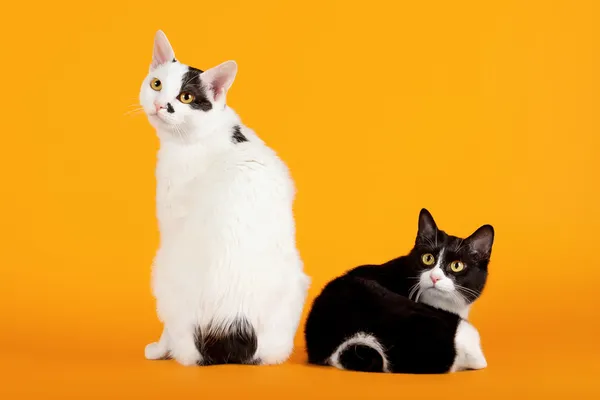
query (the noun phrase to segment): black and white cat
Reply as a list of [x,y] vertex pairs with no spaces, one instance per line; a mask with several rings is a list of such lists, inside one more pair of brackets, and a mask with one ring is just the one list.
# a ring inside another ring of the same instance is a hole
[[309,363],[323,365],[331,365],[340,369],[373,372],[418,373],[442,373],[470,369],[481,369],[488,366],[480,345],[479,333],[466,319],[472,304],[480,295],[486,283],[494,235],[493,227],[485,224],[466,239],[451,236],[438,229],[430,213],[424,209],[420,211],[418,233],[415,245],[410,253],[381,265],[367,265],[358,267],[331,281],[314,301],[305,328],[305,334]]
[[177,60],[172,47],[162,30],[155,35],[152,63],[140,90],[140,102],[160,140],[156,170],[157,189],[156,203],[160,234],[160,245],[153,263],[152,289],[157,302],[157,314],[164,326],[160,340],[145,346],[146,359],[173,358],[182,365],[207,365],[228,363],[249,364],[278,364],[287,360],[292,351],[310,280],[303,271],[303,262],[296,247],[293,209],[295,186],[287,166],[227,104],[226,95],[236,76],[237,64],[231,60],[202,72]]

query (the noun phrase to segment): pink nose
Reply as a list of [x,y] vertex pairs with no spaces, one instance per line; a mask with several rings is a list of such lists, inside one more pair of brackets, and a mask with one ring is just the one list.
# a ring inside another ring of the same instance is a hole
[[435,286],[435,283],[441,279],[442,278],[437,277],[432,274],[430,276],[431,280]]
[[162,105],[160,105],[160,104],[155,102],[154,104],[156,112],[160,111],[162,109],[166,107]]

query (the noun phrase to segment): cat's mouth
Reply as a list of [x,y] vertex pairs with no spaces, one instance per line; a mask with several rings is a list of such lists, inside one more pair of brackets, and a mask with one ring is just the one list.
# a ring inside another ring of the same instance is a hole
[[159,121],[166,124],[170,124],[171,122],[166,118],[159,113],[153,112],[148,114],[149,117]]
[[449,296],[451,293],[452,292],[438,287],[432,286],[429,287],[424,290],[427,291],[431,292],[429,293],[434,293],[438,295],[445,296]]

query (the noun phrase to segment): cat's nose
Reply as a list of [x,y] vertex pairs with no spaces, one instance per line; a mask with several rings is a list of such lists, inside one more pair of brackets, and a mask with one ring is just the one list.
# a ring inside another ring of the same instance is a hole
[[158,112],[162,109],[166,108],[165,106],[160,104],[156,102],[154,102],[155,110],[157,112]]
[[435,283],[441,279],[441,278],[438,277],[433,274],[430,275],[431,280],[435,286]]

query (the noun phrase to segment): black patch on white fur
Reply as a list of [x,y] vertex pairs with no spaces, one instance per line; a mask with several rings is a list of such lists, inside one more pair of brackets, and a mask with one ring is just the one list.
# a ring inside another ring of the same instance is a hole
[[238,318],[224,330],[217,326],[209,326],[203,330],[198,328],[196,339],[196,345],[202,357],[202,365],[235,364],[256,364],[259,362],[254,356],[257,349],[257,337],[253,326],[244,318]]
[[237,144],[238,143],[247,142],[248,140],[245,136],[241,131],[241,126],[237,125],[233,127],[233,130],[232,141]]
[[177,61],[174,57],[172,61],[173,63],[177,62]]
[[[485,252],[474,252],[472,247],[474,234],[464,240],[439,230],[427,210],[422,210],[419,221],[419,229],[414,247],[408,255],[397,258],[381,265],[366,265],[355,268],[328,283],[313,303],[305,327],[305,337],[309,363],[328,366],[330,357],[342,343],[360,332],[373,336],[384,349],[389,371],[399,373],[448,373],[456,357],[454,339],[461,318],[457,315],[408,299],[409,292],[423,271],[432,268],[422,265],[421,256],[427,252],[437,256],[443,248],[445,265],[441,266],[446,275],[462,286],[481,293],[486,283],[492,242],[488,242],[488,247],[483,246]],[[365,371],[383,370],[383,361],[379,353],[353,345],[339,355],[339,361],[345,369]],[[449,269],[450,263],[456,260],[463,261],[467,266],[463,271],[453,274]],[[463,292],[468,304],[474,301],[480,296]],[[483,229],[493,238],[493,227],[484,225]]]
[[172,103],[167,103],[167,107],[166,108],[168,113],[174,113],[175,111],[172,105],[170,104]]
[[339,361],[346,369],[355,371],[370,372],[382,372],[384,366],[382,358],[378,351],[367,345],[355,344],[347,347],[339,356]]
[[196,110],[208,111],[212,109],[212,103],[208,98],[205,90],[202,84],[200,75],[203,71],[192,67],[188,67],[188,71],[183,75],[181,88],[180,92],[186,92],[192,94],[194,97],[194,101],[187,105]]

